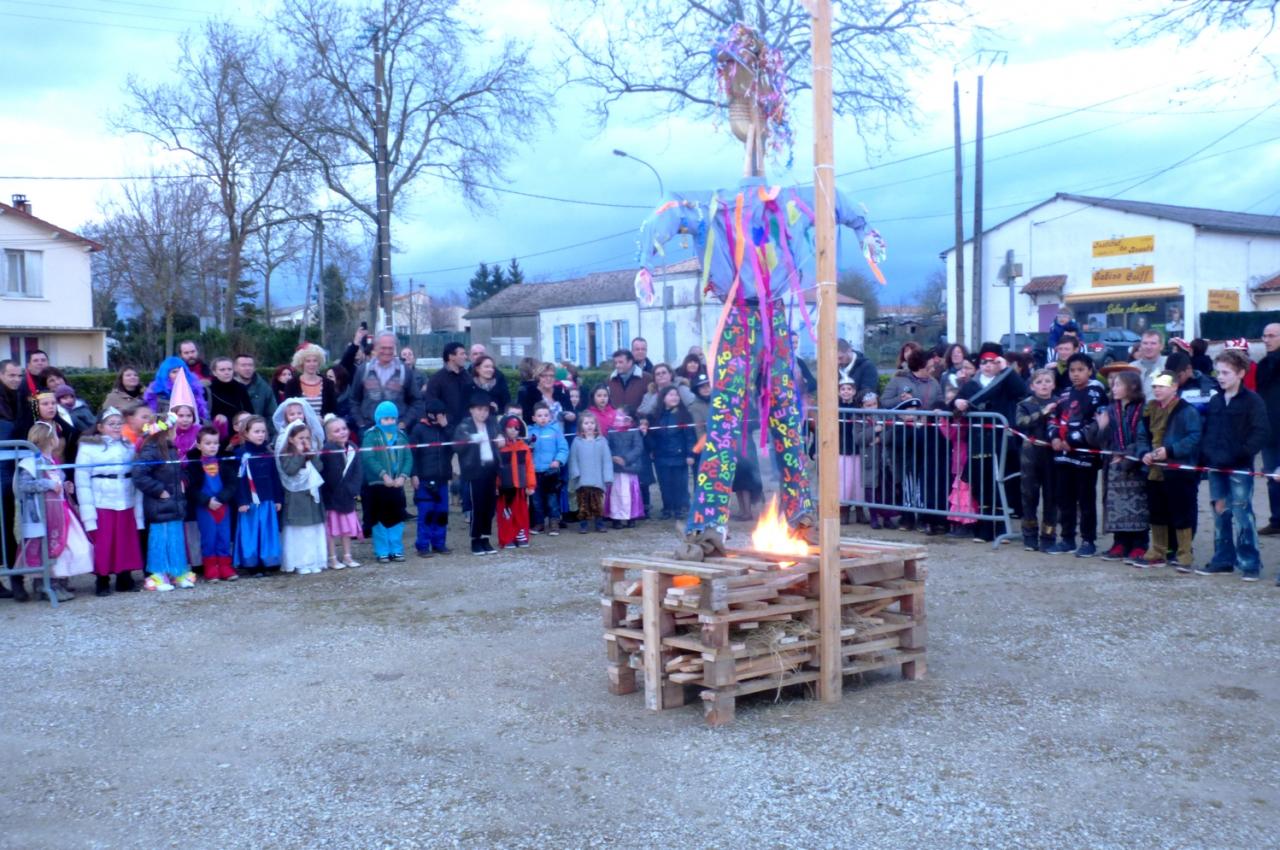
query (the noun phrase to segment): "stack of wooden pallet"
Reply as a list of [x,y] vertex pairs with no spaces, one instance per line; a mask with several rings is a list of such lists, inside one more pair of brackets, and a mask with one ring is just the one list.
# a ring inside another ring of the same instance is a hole
[[[647,707],[656,710],[684,705],[687,688],[699,688],[708,722],[717,725],[733,719],[737,696],[817,681],[818,675],[817,556],[783,556],[732,548],[725,556],[696,563],[653,557],[611,557],[604,559],[603,610],[610,690],[618,695],[637,691],[637,672],[642,676]],[[853,674],[900,664],[906,678],[921,678],[925,671],[924,547],[842,538],[840,548],[842,625],[841,635],[842,673]]]

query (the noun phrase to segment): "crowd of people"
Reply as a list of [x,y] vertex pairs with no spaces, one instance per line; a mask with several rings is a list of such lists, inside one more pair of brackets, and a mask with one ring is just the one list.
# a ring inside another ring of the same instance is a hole
[[[406,560],[404,522],[417,519],[413,543],[418,557],[449,554],[448,527],[456,498],[467,517],[472,555],[529,546],[534,536],[628,528],[648,518],[683,518],[689,511],[691,473],[701,450],[711,390],[702,353],[694,348],[678,366],[650,361],[644,338],[614,353],[607,381],[585,388],[573,363],[521,361],[516,394],[483,345],[446,344],[441,368],[427,378],[389,330],[372,336],[362,328],[335,363],[315,344],[304,344],[266,380],[249,354],[202,360],[196,343],[184,340],[146,384],[136,368],[121,368],[99,412],[93,411],[42,351],[0,365],[0,439],[28,439],[41,454],[0,469],[5,564],[39,566],[47,552],[59,600],[73,599],[72,577],[93,573],[95,593],[186,588],[205,582],[356,567],[351,541],[369,537],[379,564]],[[1026,550],[1086,558],[1098,555],[1098,530],[1113,537],[1103,559],[1256,580],[1261,569],[1257,535],[1280,534],[1280,431],[1268,423],[1280,421],[1280,325],[1266,326],[1262,361],[1251,363],[1244,341],[1233,341],[1209,361],[1206,344],[1145,333],[1130,362],[1097,367],[1070,326],[1057,335],[1047,368],[989,342],[972,354],[962,346],[904,345],[884,389],[876,364],[843,341],[838,344],[842,521],[993,541],[1001,493],[1020,520]],[[733,485],[740,519],[751,519],[765,498],[752,429],[748,427]],[[1207,476],[1215,520],[1212,557],[1197,568],[1192,553],[1200,478]],[[1270,522],[1257,529],[1251,502],[1258,453],[1270,478]],[[1002,482],[997,457],[1001,433],[971,424],[976,413],[999,413],[1013,430]],[[16,576],[0,593],[24,602],[31,594]],[[801,377],[811,396],[817,382],[800,361]],[[859,414],[859,409],[897,410],[893,416]],[[1101,471],[1102,529],[1097,520]]]
[[[652,484],[659,485],[663,519],[686,513],[700,427],[705,423],[710,388],[699,352],[694,349],[678,370],[649,361],[642,337],[613,355],[614,369],[607,381],[585,392],[574,365],[523,360],[517,397],[483,345],[446,344],[441,368],[428,378],[416,368],[417,356],[390,332],[371,335],[362,329],[336,362],[325,369],[325,351],[306,343],[266,380],[249,354],[202,360],[196,343],[184,340],[145,385],[137,368],[121,368],[98,413],[89,408],[42,351],[31,352],[25,364],[0,361],[0,439],[28,439],[41,453],[3,470],[4,564],[38,566],[48,554],[58,600],[74,599],[71,578],[93,573],[95,594],[138,590],[159,591],[283,572],[305,574],[357,566],[351,541],[369,537],[378,563],[405,561],[404,522],[416,518],[415,550],[422,559],[452,552],[446,539],[455,494],[468,517],[472,555],[528,546],[534,535],[556,536],[575,522],[580,534],[630,527],[649,516]],[[0,592],[23,602],[31,597],[21,576]]]
[[[926,351],[911,341],[900,350],[897,371],[882,392],[851,368],[856,359],[843,350],[840,392],[840,480],[843,502],[877,505],[865,517],[860,507],[853,518],[876,527],[920,528],[926,532],[994,541],[997,528],[986,518],[999,516],[1001,492],[1020,526],[1025,550],[1125,562],[1141,569],[1171,566],[1184,573],[1240,576],[1246,581],[1258,581],[1262,568],[1258,537],[1280,534],[1280,324],[1268,324],[1263,332],[1264,356],[1253,363],[1246,339],[1229,340],[1212,359],[1205,340],[1165,339],[1159,331],[1146,331],[1126,361],[1098,365],[1083,349],[1077,329],[1060,319],[1046,368],[1033,368],[1032,359],[987,342],[973,355],[957,344]],[[1214,517],[1211,556],[1197,565],[1193,551],[1200,484],[1206,478]],[[975,412],[999,414],[1010,427],[1003,470],[997,463],[996,429],[970,423]],[[1259,529],[1251,506],[1256,478],[1267,480],[1270,517]],[[860,407],[904,411],[891,417],[858,412]],[[1100,550],[1099,531],[1112,539]],[[940,411],[923,418],[911,411]]]

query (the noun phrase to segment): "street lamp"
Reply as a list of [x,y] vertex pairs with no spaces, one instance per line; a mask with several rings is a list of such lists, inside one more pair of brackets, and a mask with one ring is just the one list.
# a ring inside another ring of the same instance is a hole
[[[664,360],[669,360],[670,356],[666,346],[669,304],[668,290],[665,281],[665,270],[661,273],[660,280],[662,288],[662,328]],[[646,161],[619,149],[612,149],[613,155],[633,160],[647,167],[654,175],[657,180],[659,188],[659,199],[660,203],[666,197],[662,179],[656,168]]]
[[619,149],[613,149],[613,155],[634,160],[648,168],[654,175],[657,180],[659,188],[659,198],[665,198],[665,191],[662,179],[658,172],[651,164],[644,160]]

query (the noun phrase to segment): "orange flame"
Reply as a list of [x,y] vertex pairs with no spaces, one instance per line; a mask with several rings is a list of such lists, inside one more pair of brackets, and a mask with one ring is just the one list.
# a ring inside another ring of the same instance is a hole
[[794,538],[788,525],[778,510],[776,497],[773,497],[761,516],[751,536],[752,549],[759,552],[781,555],[793,555],[802,556],[810,554],[808,544],[803,540]]

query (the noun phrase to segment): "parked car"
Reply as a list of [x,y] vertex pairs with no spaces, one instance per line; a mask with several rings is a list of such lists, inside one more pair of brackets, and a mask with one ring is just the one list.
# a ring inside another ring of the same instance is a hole
[[1084,349],[1099,366],[1105,366],[1117,361],[1129,362],[1132,349],[1141,341],[1140,335],[1130,330],[1122,328],[1107,328],[1100,331],[1083,331],[1080,336]]
[[1047,360],[1047,333],[1017,333],[1012,335],[1006,334],[1002,335],[999,340],[1000,345],[1007,351],[1015,351],[1031,355],[1033,363],[1033,368],[1039,368],[1044,366]]

